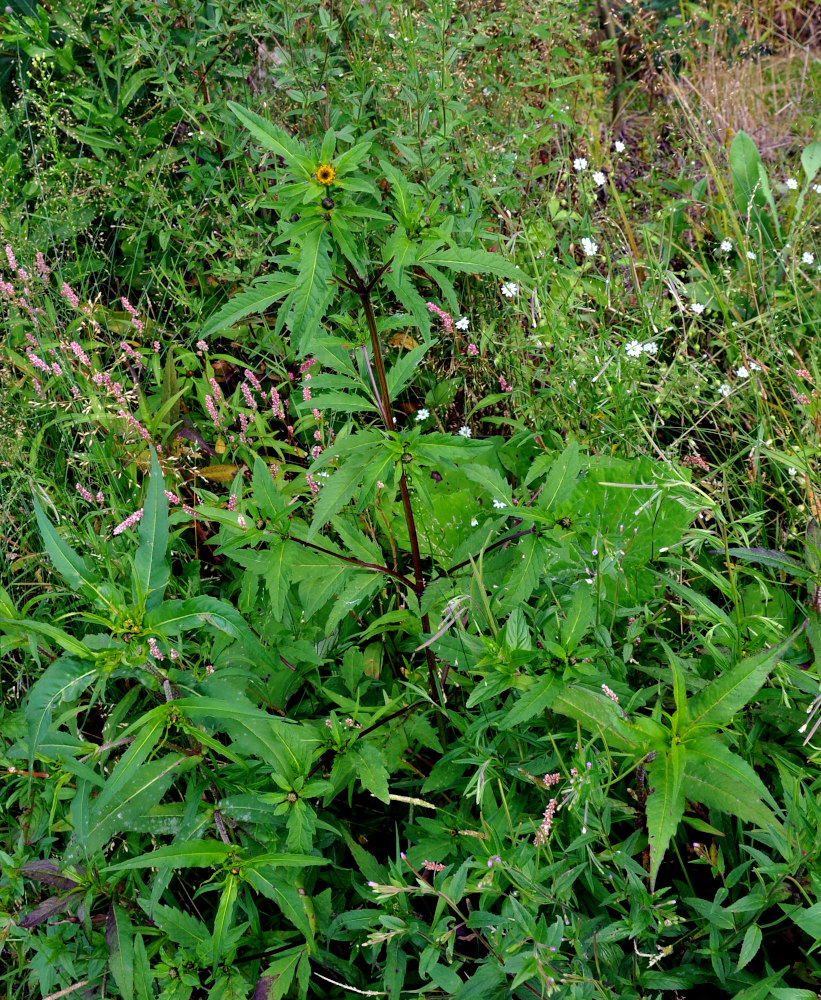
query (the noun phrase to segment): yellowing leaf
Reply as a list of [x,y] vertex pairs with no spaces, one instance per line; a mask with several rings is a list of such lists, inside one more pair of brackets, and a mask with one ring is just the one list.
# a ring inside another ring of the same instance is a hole
[[211,482],[225,483],[231,481],[237,473],[239,466],[232,464],[215,464],[199,470],[199,475]]
[[420,346],[408,333],[402,332],[397,332],[390,337],[388,342],[389,346],[406,350],[410,350]]

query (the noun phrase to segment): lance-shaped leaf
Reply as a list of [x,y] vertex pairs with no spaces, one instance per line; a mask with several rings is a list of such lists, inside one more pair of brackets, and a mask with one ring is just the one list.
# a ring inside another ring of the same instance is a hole
[[200,763],[200,757],[174,754],[145,764],[121,786],[119,795],[114,801],[108,800],[99,807],[95,801],[90,807],[86,831],[75,830],[75,838],[69,848],[68,856],[73,858],[83,854],[90,856],[103,847],[111,837],[130,828],[131,820],[142,816],[153,806],[159,802],[179,775]]
[[84,560],[68,544],[57,531],[46,516],[36,496],[33,494],[32,498],[36,519],[43,538],[46,550],[55,568],[61,575],[72,590],[78,591],[84,584],[93,588],[96,578]]
[[212,949],[211,954],[214,974],[220,960],[223,956],[223,948],[232,923],[237,895],[237,876],[231,872],[227,874],[225,885],[220,895],[220,899],[214,921],[212,936]]
[[187,841],[176,844],[172,844],[107,867],[103,869],[106,873],[116,871],[147,868],[169,868],[173,869],[193,867],[213,867],[223,865],[235,849],[232,845],[214,840],[204,840],[202,841]]
[[729,722],[735,714],[750,702],[764,683],[770,672],[793,645],[806,625],[801,625],[777,645],[746,658],[698,692],[689,702],[689,721],[688,732],[698,727],[708,726],[716,728]]
[[459,272],[475,274],[491,274],[518,281],[524,276],[519,268],[499,255],[482,250],[454,246],[448,249],[426,254],[418,260],[419,265],[424,268],[428,265],[432,265]]
[[54,708],[63,702],[70,702],[93,683],[99,672],[95,665],[64,655],[48,667],[29,692],[26,701],[25,714],[29,732],[29,754],[30,764],[37,752],[42,738],[50,727]]
[[657,753],[652,762],[647,764],[648,788],[645,811],[650,851],[650,871],[651,891],[653,890],[660,865],[671,840],[677,829],[684,811],[685,799],[683,789],[684,767],[686,752],[681,742],[674,742],[670,747]]
[[319,329],[320,322],[333,294],[331,260],[329,252],[330,241],[324,227],[317,227],[306,234],[301,247],[297,285],[286,301],[291,310],[289,322],[294,344],[300,356],[309,352],[312,341]]
[[166,558],[168,538],[168,501],[164,491],[164,481],[155,450],[151,447],[151,471],[143,506],[143,514],[139,524],[139,546],[134,558],[135,576],[140,593],[145,599],[145,609],[149,610],[161,603],[169,575],[169,568]]
[[251,288],[233,295],[230,300],[208,318],[200,332],[201,337],[207,337],[220,331],[227,330],[247,316],[262,314],[275,302],[283,298],[296,287],[296,276],[285,272],[274,275],[267,275],[256,281]]
[[10,618],[0,615],[0,628],[12,632],[22,632],[27,635],[33,633],[51,640],[61,647],[72,656],[79,659],[95,659],[98,654],[88,648],[82,643],[61,629],[48,623],[36,621],[32,619],[20,619]]
[[616,748],[627,749],[640,747],[646,740],[645,734],[638,732],[633,733],[623,718],[619,708],[603,693],[576,686],[571,686],[562,691],[553,702],[553,710],[578,721],[588,732],[601,732],[608,743]]
[[686,740],[686,753],[685,772],[682,783],[684,793],[688,798],[755,824],[764,828],[771,826],[779,830],[782,826],[775,814],[764,802],[775,803],[772,796],[752,767],[713,737],[702,737]]
[[304,154],[298,142],[282,129],[253,112],[230,100],[228,105],[234,115],[263,146],[282,158],[293,168],[305,176],[309,178],[314,168],[312,160]]
[[130,917],[125,909],[111,902],[105,925],[105,937],[108,953],[109,964],[122,1000],[131,1000],[134,994],[134,974],[133,929]]

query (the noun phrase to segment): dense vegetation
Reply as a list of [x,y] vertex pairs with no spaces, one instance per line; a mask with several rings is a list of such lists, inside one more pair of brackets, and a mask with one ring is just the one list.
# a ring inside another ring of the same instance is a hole
[[821,24],[811,6],[589,0],[434,3],[116,2],[13,0],[0,19],[0,991],[11,1000],[62,997],[183,1000],[385,997],[814,1000],[821,989],[821,773],[821,476],[821,294]]

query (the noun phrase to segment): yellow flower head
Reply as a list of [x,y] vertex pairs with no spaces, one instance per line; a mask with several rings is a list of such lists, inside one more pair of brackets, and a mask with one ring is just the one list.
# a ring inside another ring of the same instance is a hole
[[329,164],[321,164],[317,169],[314,175],[316,179],[320,184],[329,185],[335,180],[336,174],[335,168]]

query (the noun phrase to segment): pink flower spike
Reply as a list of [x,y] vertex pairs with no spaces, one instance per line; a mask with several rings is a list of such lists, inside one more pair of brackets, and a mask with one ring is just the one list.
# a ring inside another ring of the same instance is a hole
[[76,341],[72,341],[69,346],[72,351],[79,361],[87,367],[91,367],[91,362],[79,343]]
[[479,353],[478,347],[475,344],[471,343],[467,347],[467,353],[471,356],[477,356]]
[[75,487],[78,494],[85,500],[90,503],[94,502],[94,497],[92,493],[80,484],[76,482]]
[[75,309],[80,307],[79,297],[66,282],[63,282],[60,293]]
[[130,515],[113,529],[113,535],[116,536],[133,527],[140,521],[143,515],[143,509],[141,508]]
[[244,373],[247,380],[259,393],[264,395],[264,392],[261,383],[255,374],[248,369],[246,369]]
[[7,259],[9,267],[13,273],[17,270],[17,263],[16,258],[10,245],[7,244],[5,247],[5,252]]
[[106,501],[102,491],[98,491],[95,498],[98,504],[102,504]]
[[47,281],[51,272],[49,267],[47,266],[42,252],[38,251],[36,255],[36,267],[39,276],[43,282]]
[[230,494],[227,506],[227,509],[232,512],[236,510],[237,495],[234,493]]
[[242,382],[240,387],[247,406],[253,410],[257,410],[257,404],[252,395],[251,390],[246,382]]
[[428,310],[432,313],[438,316],[441,320],[445,331],[452,334],[454,333],[454,322],[451,315],[432,302],[428,302],[426,305]]

